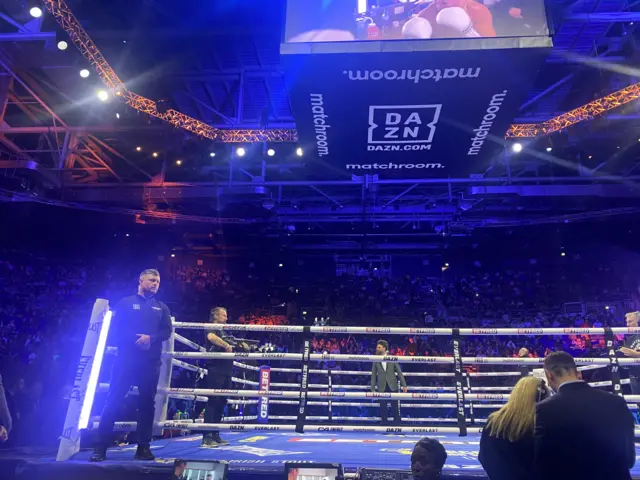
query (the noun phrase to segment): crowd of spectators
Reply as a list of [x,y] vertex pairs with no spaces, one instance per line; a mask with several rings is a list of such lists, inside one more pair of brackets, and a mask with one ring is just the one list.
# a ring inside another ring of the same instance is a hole
[[[635,292],[625,278],[617,278],[610,267],[592,265],[593,274],[587,275],[580,269],[555,276],[531,263],[527,268],[489,272],[476,267],[469,272],[444,269],[441,278],[402,277],[392,278],[375,274],[363,277],[338,276],[331,278],[297,278],[283,283],[249,268],[249,274],[235,276],[226,270],[207,267],[165,264],[160,296],[179,320],[203,322],[211,306],[222,305],[229,308],[231,322],[277,325],[289,323],[312,323],[318,319],[331,325],[498,327],[504,326],[535,327],[615,325],[620,320]],[[64,259],[4,249],[0,255],[0,364],[10,398],[17,410],[15,441],[21,442],[20,428],[27,431],[47,418],[52,425],[46,441],[57,438],[55,432],[62,420],[92,304],[97,296],[105,296],[113,301],[134,291],[136,274],[140,266],[122,259],[118,264],[105,260]],[[483,337],[465,338],[462,351],[465,356],[514,356],[524,345],[533,356],[541,357],[551,350],[563,349],[577,356],[598,356],[603,340],[586,336],[546,337]],[[394,355],[447,356],[451,351],[450,340],[444,337],[390,337],[390,353]],[[313,339],[314,352],[373,354],[377,338],[370,336],[324,336]],[[247,334],[270,344],[275,351],[299,351],[300,346],[283,334]],[[583,306],[575,311],[566,308],[566,302],[576,302]],[[370,365],[349,364],[349,369],[369,369]],[[188,384],[193,380],[183,372],[183,383]],[[595,302],[590,309],[584,306],[587,301]],[[340,365],[332,363],[330,368],[341,369]]]

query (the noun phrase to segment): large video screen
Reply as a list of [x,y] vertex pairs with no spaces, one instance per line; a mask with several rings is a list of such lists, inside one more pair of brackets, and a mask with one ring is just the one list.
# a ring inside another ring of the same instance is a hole
[[371,41],[389,40],[512,37],[543,36],[550,35],[543,0],[288,0],[285,39],[287,43]]

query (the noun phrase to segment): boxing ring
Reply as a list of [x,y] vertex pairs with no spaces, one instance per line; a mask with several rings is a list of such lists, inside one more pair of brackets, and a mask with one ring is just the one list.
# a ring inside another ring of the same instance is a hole
[[[511,386],[481,386],[482,378],[513,378],[513,385],[524,373],[516,371],[467,372],[464,367],[474,365],[541,367],[542,358],[464,357],[460,355],[460,341],[466,337],[481,335],[599,335],[605,337],[607,357],[599,358],[575,358],[582,371],[607,369],[611,380],[590,383],[595,387],[609,387],[620,394],[628,380],[620,379],[620,366],[640,364],[640,359],[617,358],[613,347],[615,336],[640,333],[640,328],[510,328],[486,329],[274,326],[264,325],[215,325],[225,331],[281,333],[302,335],[302,353],[208,353],[204,347],[177,332],[210,330],[211,323],[174,322],[174,333],[164,344],[154,423],[154,435],[171,434],[176,436],[153,441],[151,448],[157,458],[155,465],[164,465],[176,458],[224,460],[230,462],[229,477],[240,478],[246,474],[281,475],[285,461],[342,463],[347,472],[354,473],[362,467],[409,470],[412,446],[423,436],[435,437],[447,448],[448,456],[445,472],[464,479],[463,471],[469,471],[470,478],[486,478],[478,461],[479,435],[487,415],[508,401]],[[87,470],[105,467],[88,463],[89,451],[80,451],[81,430],[98,426],[93,404],[98,395],[108,389],[108,384],[99,382],[103,359],[117,352],[106,345],[111,316],[107,301],[99,299],[95,303],[78,369],[57,457],[58,463]],[[315,335],[376,335],[376,339],[394,336],[445,336],[453,339],[453,355],[448,357],[311,354],[311,340]],[[232,383],[239,389],[172,388],[172,369],[186,369],[204,376],[207,371],[190,362],[216,359],[234,360],[235,372]],[[370,371],[338,368],[330,366],[384,361],[419,365],[419,371],[404,372],[408,385],[408,393],[371,393],[369,383]],[[228,397],[227,417],[220,424],[204,424],[201,419],[166,419],[169,398],[191,402],[206,402],[211,395]],[[380,420],[377,416],[345,415],[342,408],[379,408],[376,401],[401,400],[402,425],[374,425]],[[133,460],[135,445],[109,449],[107,465],[146,465]],[[201,435],[188,434],[192,431],[219,430],[230,444],[213,449],[201,448]],[[115,431],[135,431],[136,422],[116,422]],[[420,385],[429,379],[451,380],[452,386]],[[259,365],[253,363],[298,362],[298,368]],[[451,365],[452,372],[431,372],[427,365]],[[640,401],[640,395],[624,395],[625,400],[633,410]],[[278,381],[277,375],[297,375],[298,382]],[[436,416],[415,412],[436,408]],[[310,382],[311,376],[327,379],[319,383]],[[633,478],[640,478],[640,467],[636,467]],[[323,368],[310,368],[319,362],[325,364]],[[310,414],[321,407],[323,415]],[[453,412],[453,416],[441,415],[443,411]],[[175,350],[178,345],[187,351]]]

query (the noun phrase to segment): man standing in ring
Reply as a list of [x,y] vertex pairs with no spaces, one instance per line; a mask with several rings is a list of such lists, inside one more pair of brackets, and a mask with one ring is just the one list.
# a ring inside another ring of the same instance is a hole
[[[214,307],[210,313],[211,329],[205,332],[207,348],[208,352],[231,353],[235,350],[231,344],[233,341],[220,326],[227,322],[228,316],[226,308],[220,307]],[[207,362],[207,375],[205,380],[207,389],[232,389],[232,384],[231,378],[233,366],[233,359],[215,359]],[[210,396],[207,403],[204,418],[204,424],[219,424],[222,419],[227,400],[225,396]],[[229,445],[228,441],[221,439],[219,431],[203,432],[202,447],[215,448],[222,445]]]
[[[408,391],[407,385],[399,364],[395,362],[374,362],[371,375],[371,392],[376,392],[376,385],[379,393],[389,392],[398,393],[398,381],[400,382],[404,393]],[[390,402],[380,399],[380,414],[383,426],[388,424],[388,403],[392,404],[394,420],[394,425],[400,425],[401,421],[399,400],[393,400]],[[376,355],[383,356],[388,355],[389,346],[387,340],[378,340],[376,347]]]
[[102,413],[98,430],[98,443],[89,461],[98,462],[105,460],[107,447],[112,443],[113,429],[117,414],[127,394],[132,386],[138,386],[138,414],[137,423],[138,445],[135,458],[139,460],[155,460],[150,448],[152,433],[156,394],[161,362],[162,343],[170,338],[172,331],[172,325],[169,308],[155,297],[160,285],[160,275],[156,269],[147,269],[140,274],[137,294],[122,299],[116,304],[111,325],[110,337],[119,350],[114,364],[110,388],[105,408]]

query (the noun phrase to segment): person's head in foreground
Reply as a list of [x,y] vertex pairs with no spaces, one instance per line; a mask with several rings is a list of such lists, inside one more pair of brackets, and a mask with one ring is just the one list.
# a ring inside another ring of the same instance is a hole
[[415,444],[411,457],[411,467],[414,480],[436,480],[440,478],[447,458],[446,450],[438,440],[425,437]]
[[516,442],[529,435],[533,434],[535,422],[535,417],[536,403],[547,397],[549,393],[544,382],[534,377],[524,377],[518,381],[512,391],[507,403],[497,411],[488,416],[487,428],[491,436],[499,438],[505,439],[511,442]]
[[562,351],[558,351],[549,354],[544,361],[544,370],[549,386],[556,392],[563,383],[582,380],[582,376],[577,367],[573,358],[569,353]]

